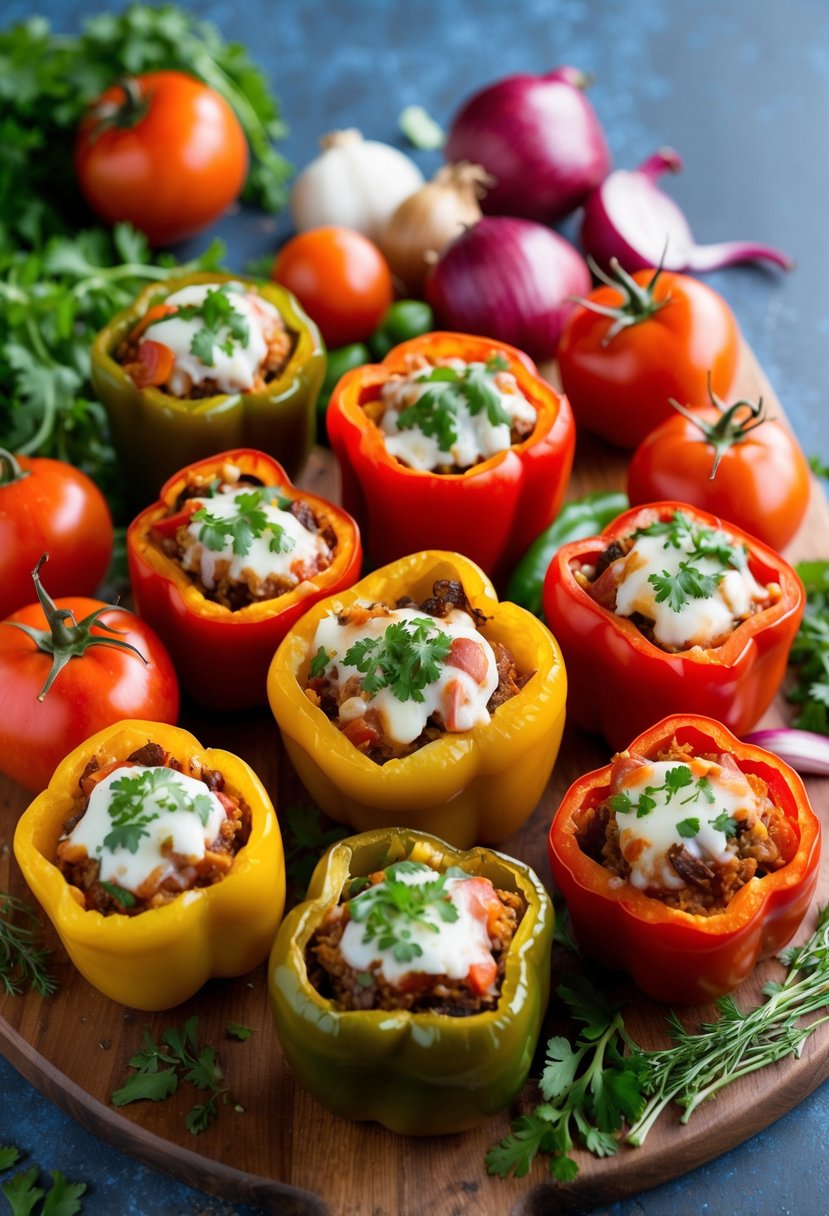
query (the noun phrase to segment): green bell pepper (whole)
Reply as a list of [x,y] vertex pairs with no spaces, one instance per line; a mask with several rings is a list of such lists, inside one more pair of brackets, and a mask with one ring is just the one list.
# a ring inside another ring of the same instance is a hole
[[514,568],[508,583],[505,598],[540,617],[542,613],[542,589],[546,573],[553,556],[563,544],[597,534],[629,506],[627,496],[622,491],[596,491],[565,503],[557,517],[530,545]]
[[[458,851],[435,837],[401,828],[372,830],[334,844],[316,866],[305,902],[294,908],[283,923],[272,950],[269,965],[269,985],[273,1013],[282,1048],[296,1077],[318,1101],[339,1115],[354,1120],[374,1120],[403,1135],[450,1134],[466,1129],[509,1106],[521,1091],[528,1074],[548,1001],[553,923],[552,902],[537,876],[523,863],[486,848]],[[381,1010],[340,1011],[314,988],[306,971],[306,949],[312,936],[351,878],[367,875],[403,859],[425,862],[440,871],[452,866],[489,879],[496,888],[518,892],[527,907],[507,951],[499,1002],[495,1010],[466,1016]]]
[[[251,280],[238,275],[209,272],[198,272],[148,286],[129,308],[117,314],[96,336],[91,353],[91,379],[96,392],[108,413],[117,455],[124,475],[127,497],[138,507],[156,499],[161,486],[174,472],[198,460],[232,448],[255,448],[275,457],[292,477],[299,471],[313,444],[316,423],[315,404],[325,375],[326,353],[318,329],[289,292],[277,284]],[[181,289],[196,284],[219,284],[231,281],[245,284],[278,310],[288,331],[295,335],[293,350],[283,372],[263,390],[189,399],[176,397],[155,386],[139,388],[114,355],[147,311]]]

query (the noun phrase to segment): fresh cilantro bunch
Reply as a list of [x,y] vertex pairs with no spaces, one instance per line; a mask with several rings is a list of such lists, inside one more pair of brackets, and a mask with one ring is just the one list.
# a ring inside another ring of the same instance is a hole
[[429,385],[413,404],[401,411],[397,420],[397,427],[403,431],[417,428],[425,435],[436,438],[440,451],[449,452],[458,438],[457,422],[459,414],[465,412],[472,416],[485,413],[493,426],[512,424],[493,381],[497,372],[508,370],[508,364],[502,355],[490,356],[485,364],[473,363],[459,370],[449,366],[439,366],[416,378],[416,382]]
[[797,571],[803,581],[807,596],[803,619],[792,647],[789,660],[794,670],[796,681],[788,696],[799,708],[794,725],[798,728],[829,735],[829,562],[816,560],[798,564]]
[[[747,565],[747,553],[745,547],[735,543],[723,532],[695,524],[691,518],[681,511],[676,511],[669,520],[658,520],[633,532],[633,538],[659,536],[664,538],[663,549],[673,548],[688,554],[675,573],[667,570],[649,575],[648,581],[656,590],[656,603],[667,602],[672,611],[680,612],[691,599],[707,599],[713,596],[727,569],[744,570]],[[704,558],[710,558],[724,567],[724,571],[707,574],[693,564]]]
[[103,844],[108,850],[125,849],[132,853],[137,853],[141,837],[148,836],[147,826],[159,817],[158,807],[167,811],[180,811],[197,814],[204,827],[207,823],[214,805],[208,793],[193,795],[177,780],[176,770],[160,767],[148,769],[137,775],[120,777],[112,782],[110,788],[112,795],[108,810],[113,827],[104,838]]
[[199,531],[199,541],[212,551],[221,551],[231,542],[233,555],[245,556],[250,552],[254,539],[260,538],[266,531],[270,533],[268,548],[273,553],[287,553],[294,549],[295,541],[282,526],[270,520],[262,508],[264,502],[270,501],[271,494],[267,487],[237,494],[234,498],[235,514],[230,517],[220,516],[203,507],[193,513],[192,522],[203,524]]
[[[422,947],[411,939],[414,925],[435,934],[439,933],[439,922],[450,923],[457,921],[459,914],[446,889],[448,878],[467,876],[455,866],[440,874],[422,863],[402,861],[387,867],[383,882],[369,887],[351,899],[348,906],[351,919],[364,926],[363,943],[375,942],[380,951],[391,950],[394,959],[404,964],[423,955]],[[409,883],[398,876],[412,874],[428,874],[426,882]]]
[[395,622],[389,625],[381,637],[360,639],[349,648],[343,659],[344,665],[355,667],[363,675],[362,688],[371,696],[387,686],[398,700],[424,702],[423,688],[439,678],[442,665],[448,657],[451,646],[451,637],[438,628],[433,618],[420,617]]
[[[246,348],[250,339],[250,329],[246,318],[233,305],[232,296],[239,293],[239,288],[230,283],[226,283],[208,290],[202,302],[188,305],[179,305],[174,315],[183,320],[199,319],[203,322],[191,338],[190,351],[206,366],[215,366],[214,347],[218,347],[228,357],[232,356],[236,342]],[[153,320],[147,328],[165,322],[169,317],[160,317]],[[227,337],[221,337],[225,330]]]

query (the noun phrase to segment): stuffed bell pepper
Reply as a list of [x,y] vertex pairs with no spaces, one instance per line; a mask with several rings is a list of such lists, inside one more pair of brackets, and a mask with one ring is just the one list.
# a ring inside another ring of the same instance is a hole
[[459,852],[432,836],[391,828],[351,837],[333,846],[316,867],[305,902],[291,910],[270,953],[269,980],[272,1007],[282,1049],[299,1080],[320,1103],[347,1119],[376,1121],[403,1135],[433,1135],[462,1131],[510,1105],[524,1087],[548,1000],[553,922],[552,902],[535,874],[521,862],[486,849]]
[[448,333],[430,333],[396,346],[379,365],[367,365],[347,373],[336,386],[328,408],[328,434],[342,471],[344,503],[360,523],[372,561],[380,565],[417,550],[438,548],[463,552],[497,581],[503,578],[536,535],[550,524],[564,499],[572,463],[575,433],[569,403],[540,377],[529,357],[514,348],[479,337]]
[[715,718],[739,735],[748,732],[770,704],[785,674],[788,653],[802,617],[805,593],[795,571],[777,553],[732,525],[687,504],[665,502],[639,507],[623,513],[599,535],[561,547],[548,569],[543,590],[544,615],[560,642],[570,678],[568,712],[580,728],[602,734],[613,748],[623,747],[632,734],[672,712],[701,713]]
[[362,555],[358,527],[345,511],[318,497],[295,489],[276,460],[259,451],[241,449],[220,453],[182,469],[163,486],[159,500],[139,514],[127,532],[127,549],[131,584],[138,614],[154,627],[174,656],[182,687],[199,703],[226,710],[266,703],[266,671],[277,646],[293,623],[318,599],[351,585],[359,574]]
[[136,720],[117,724],[92,736],[60,763],[47,789],[37,797],[18,822],[14,842],[15,855],[26,882],[53,923],[73,963],[89,982],[110,999],[142,1010],[163,1010],[187,1000],[210,978],[238,976],[257,966],[270,951],[286,897],[282,841],[272,805],[257,775],[238,756],[201,746],[192,735],[176,727]]
[[257,282],[226,274],[201,272],[147,287],[130,308],[118,314],[96,337],[92,350],[91,376],[95,391],[107,410],[128,499],[142,506],[156,497],[162,483],[181,466],[233,446],[245,445],[260,448],[277,458],[293,476],[301,467],[314,440],[316,399],[324,377],[326,358],[319,332],[289,292],[274,283]]
[[668,717],[639,736],[607,766],[577,779],[565,796],[549,833],[549,856],[555,882],[567,903],[578,943],[589,956],[606,965],[627,970],[646,994],[670,1003],[704,1003],[732,990],[748,976],[759,959],[777,953],[794,934],[809,907],[818,879],[821,830],[799,776],[778,757],[739,740],[718,722],[694,714]]
[[498,601],[491,584],[476,565],[457,554],[428,550],[402,559],[374,572],[346,592],[314,605],[288,634],[275,656],[268,675],[268,696],[290,758],[312,798],[329,816],[358,830],[399,825],[432,832],[460,847],[504,840],[530,816],[546,785],[560,745],[567,681],[558,646],[546,627],[518,606]]

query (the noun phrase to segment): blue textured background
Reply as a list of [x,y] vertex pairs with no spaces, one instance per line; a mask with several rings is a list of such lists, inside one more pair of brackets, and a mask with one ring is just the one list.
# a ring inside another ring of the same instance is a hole
[[[829,190],[829,7],[824,0],[637,0],[414,0],[403,8],[377,0],[322,0],[314,5],[235,0],[235,4],[192,3],[187,6],[248,46],[267,70],[292,129],[283,149],[298,168],[313,156],[319,135],[337,126],[358,126],[368,136],[398,143],[397,116],[406,103],[422,103],[443,125],[475,87],[514,71],[539,72],[570,62],[597,77],[591,97],[608,135],[616,166],[633,167],[663,143],[676,147],[685,159],[685,173],[665,184],[686,211],[699,241],[750,238],[778,245],[795,257],[799,268],[790,275],[745,266],[706,276],[731,304],[809,454],[829,455],[829,421],[824,403],[829,313],[825,220]],[[789,1115],[730,1154],[668,1185],[598,1211],[611,1216],[694,1216],[735,1211],[764,1216],[821,1216],[829,1211],[829,1166],[822,1148],[829,1119],[829,1086],[824,1086]],[[90,1216],[221,1216],[228,1212],[249,1213],[172,1182],[93,1138],[29,1086],[0,1058],[0,1143],[14,1141],[32,1161],[92,1184],[83,1209]],[[271,251],[290,230],[290,222],[242,212],[218,226],[230,244],[230,262],[241,269],[248,257]],[[3,7],[6,24],[40,11],[59,29],[74,31],[83,16],[100,8],[93,0],[46,0],[36,5],[13,0]],[[439,153],[415,154],[427,174],[438,166]]]

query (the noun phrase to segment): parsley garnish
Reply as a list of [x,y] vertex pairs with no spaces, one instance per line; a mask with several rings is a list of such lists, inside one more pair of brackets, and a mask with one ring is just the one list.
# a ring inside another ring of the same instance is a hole
[[633,532],[633,539],[646,536],[664,536],[663,549],[671,548],[685,552],[688,558],[680,562],[677,573],[667,570],[649,575],[648,581],[656,590],[656,603],[667,602],[672,611],[680,612],[690,599],[707,599],[713,596],[725,572],[706,574],[692,563],[704,558],[710,558],[726,568],[741,570],[747,567],[747,552],[744,546],[735,544],[725,533],[696,524],[683,512],[677,510],[669,520],[658,520]]
[[[686,765],[678,765],[666,771],[664,783],[658,786],[647,785],[635,803],[625,791],[610,797],[609,801],[611,808],[618,814],[626,814],[636,811],[637,818],[642,818],[655,809],[657,802],[655,794],[666,793],[665,803],[669,803],[676,794],[694,784],[699,787],[702,783],[709,785],[707,778],[701,778],[695,783],[691,768]],[[682,805],[697,798],[703,791],[699,789],[694,794],[683,800]]]
[[363,676],[362,687],[371,696],[388,686],[393,695],[402,702],[411,700],[422,703],[425,699],[422,689],[439,678],[441,666],[449,655],[452,638],[438,628],[433,618],[418,617],[391,623],[380,638],[364,638],[353,644],[343,658],[344,665],[356,667]]
[[106,881],[99,881],[99,885],[116,901],[124,907],[134,907],[137,901],[135,895],[131,892],[114,883]]
[[[204,300],[198,303],[177,306],[175,316],[183,320],[200,319],[203,325],[193,334],[189,350],[207,367],[215,366],[214,347],[218,346],[219,350],[231,357],[236,343],[246,348],[250,339],[250,330],[247,320],[233,305],[232,296],[239,293],[239,287],[227,282],[218,287],[208,288]],[[159,317],[149,323],[148,327],[165,322],[170,317]]]
[[423,434],[437,439],[439,451],[449,452],[458,439],[457,420],[460,413],[465,412],[472,416],[485,412],[492,426],[511,425],[510,417],[493,382],[494,376],[500,371],[508,370],[508,363],[501,354],[489,357],[485,364],[471,363],[460,371],[450,366],[439,366],[415,378],[416,382],[430,385],[413,404],[401,411],[397,420],[398,430],[419,429]]
[[737,832],[738,826],[737,822],[731,817],[727,811],[723,811],[714,819],[709,821],[709,825],[716,830],[724,833],[728,839],[735,836]]
[[685,838],[692,838],[698,835],[700,830],[700,820],[696,817],[690,817],[677,822],[676,829],[680,837]]
[[266,532],[270,532],[269,551],[276,553],[293,551],[296,541],[286,533],[283,526],[269,520],[261,505],[272,497],[270,490],[265,487],[237,494],[234,498],[235,516],[226,517],[213,514],[205,506],[192,513],[191,522],[201,523],[198,539],[207,548],[213,551],[222,551],[231,542],[233,555],[245,557],[250,551],[253,542]]
[[320,646],[310,663],[309,668],[309,675],[312,679],[321,676],[334,656],[334,652],[329,653],[323,646]]
[[[394,960],[404,963],[412,961],[423,954],[422,946],[412,940],[412,927],[416,924],[433,933],[439,933],[438,921],[453,922],[458,919],[458,912],[445,888],[449,877],[465,876],[456,867],[440,873],[421,863],[402,861],[387,867],[384,882],[371,886],[348,902],[351,920],[364,925],[363,943],[375,941],[379,950],[391,950]],[[432,876],[426,882],[415,884],[404,882],[397,875],[427,872]]]
[[[176,1092],[180,1079],[191,1082],[198,1090],[211,1092],[207,1102],[194,1105],[185,1119],[185,1125],[192,1134],[202,1133],[217,1114],[217,1102],[220,1096],[225,1104],[233,1103],[227,1087],[223,1085],[224,1075],[213,1046],[201,1047],[197,1038],[198,1018],[194,1016],[187,1020],[182,1032],[170,1027],[163,1032],[159,1046],[152,1040],[148,1028],[144,1030],[143,1049],[129,1060],[129,1066],[136,1070],[119,1089],[112,1093],[111,1100],[116,1108],[141,1099],[156,1101],[165,1099]],[[234,1103],[235,1111],[242,1113],[243,1108]]]
[[41,996],[51,995],[57,987],[56,981],[47,973],[45,967],[50,951],[36,944],[35,929],[39,922],[36,914],[29,904],[5,892],[0,891],[0,988],[8,995],[20,995],[26,985]]
[[[126,849],[132,853],[137,852],[141,837],[151,835],[147,830],[148,825],[159,817],[158,807],[167,811],[180,810],[197,814],[205,827],[213,807],[209,793],[193,795],[179,783],[177,771],[164,767],[150,768],[135,776],[122,776],[111,782],[110,791],[113,795],[108,810],[113,827],[104,838],[103,847],[114,853],[118,849]],[[144,805],[152,798],[155,807]]]

